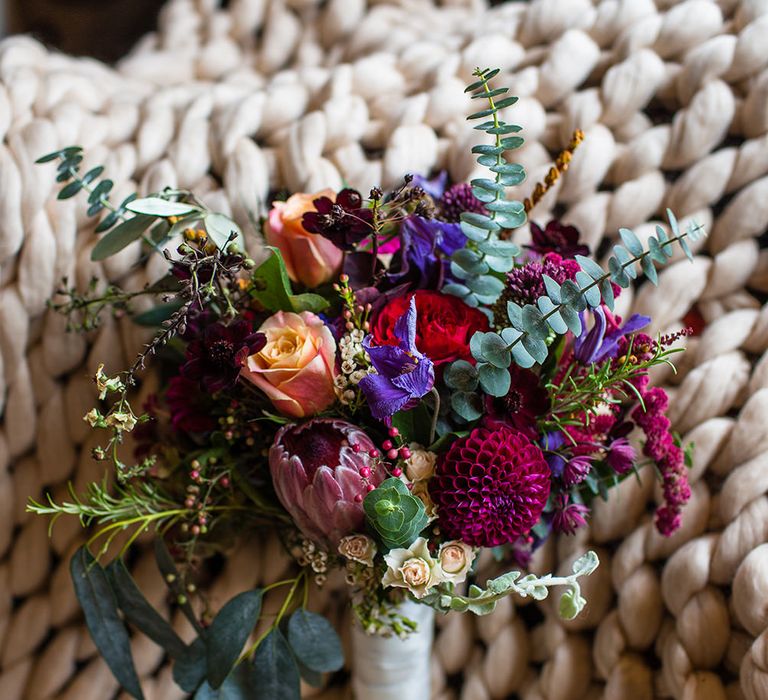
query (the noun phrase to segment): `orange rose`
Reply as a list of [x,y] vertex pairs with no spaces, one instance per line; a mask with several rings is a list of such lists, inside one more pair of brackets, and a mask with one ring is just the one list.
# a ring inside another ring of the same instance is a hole
[[335,200],[335,194],[330,188],[314,194],[294,194],[284,202],[274,202],[265,225],[265,236],[268,244],[277,247],[283,256],[289,277],[295,282],[299,282],[310,289],[331,280],[339,273],[342,259],[342,251],[327,239],[320,235],[307,232],[302,225],[302,217],[307,212],[316,211],[312,201],[322,196]]
[[316,414],[331,405],[335,399],[334,376],[336,343],[332,334],[319,317],[308,311],[299,314],[280,311],[265,321],[258,330],[268,338],[265,346],[258,352],[248,357],[242,375],[265,393],[279,412],[295,418],[302,418]]

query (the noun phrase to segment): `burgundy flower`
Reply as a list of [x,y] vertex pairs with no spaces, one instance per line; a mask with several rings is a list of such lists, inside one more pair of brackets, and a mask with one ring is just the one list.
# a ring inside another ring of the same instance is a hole
[[531,250],[541,255],[549,253],[556,253],[565,258],[573,258],[577,255],[589,256],[590,252],[588,246],[579,243],[579,232],[575,227],[563,224],[556,220],[551,220],[543,230],[531,220],[530,225],[532,244],[527,247]]
[[363,199],[358,191],[347,188],[339,191],[335,202],[328,197],[321,197],[312,201],[316,211],[304,213],[302,220],[302,225],[306,231],[322,235],[343,250],[350,251],[373,231],[373,214],[372,210],[363,206]]
[[591,469],[592,465],[590,460],[587,456],[581,455],[577,455],[564,463],[562,471],[562,479],[565,486],[569,488],[582,482],[586,477]]
[[495,546],[513,542],[530,531],[540,518],[550,492],[550,472],[541,450],[524,435],[503,425],[495,429],[477,428],[468,436],[454,442],[446,454],[441,457],[429,486],[430,495],[436,504],[441,532],[448,538],[455,538],[475,546]]
[[569,503],[569,498],[568,494],[562,494],[557,497],[555,504],[555,510],[552,519],[552,529],[556,532],[571,535],[575,533],[577,529],[586,524],[586,517],[589,513],[589,508],[582,504],[574,503]]
[[312,541],[335,550],[341,537],[363,531],[365,521],[362,502],[370,486],[377,487],[387,476],[384,467],[369,456],[369,451],[374,449],[374,444],[365,432],[348,422],[326,418],[316,418],[300,425],[289,424],[279,430],[269,453],[269,465],[277,496],[303,534]]
[[212,402],[209,394],[201,391],[199,383],[182,376],[176,376],[170,380],[165,395],[165,400],[170,412],[172,425],[174,429],[191,433],[201,433],[208,432],[216,428],[217,424],[216,420],[211,414]]
[[613,441],[609,447],[606,460],[613,470],[619,474],[624,474],[631,470],[634,464],[636,456],[634,449],[625,437]]
[[250,322],[242,319],[228,325],[217,323],[207,326],[200,337],[189,343],[186,352],[186,361],[181,370],[181,374],[188,379],[200,382],[207,392],[214,393],[229,388],[235,384],[245,358],[261,350],[266,342],[266,336],[262,333],[253,332]]
[[506,396],[498,398],[486,396],[486,415],[484,419],[485,426],[489,428],[497,427],[501,424],[505,424],[525,434],[532,439],[538,437],[537,418],[545,413],[549,405],[547,393],[540,384],[538,375],[531,371],[513,364],[509,369],[511,376],[511,387]]
[[440,214],[442,219],[449,222],[459,222],[461,213],[468,212],[486,214],[486,210],[482,202],[475,197],[469,184],[465,183],[457,183],[450,187],[442,196],[439,202]]

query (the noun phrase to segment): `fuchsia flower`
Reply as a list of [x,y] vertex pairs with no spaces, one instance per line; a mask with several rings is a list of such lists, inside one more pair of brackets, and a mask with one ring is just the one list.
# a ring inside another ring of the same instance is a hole
[[551,521],[552,529],[556,532],[568,535],[574,534],[576,530],[586,524],[586,517],[589,513],[589,508],[583,504],[573,503],[569,503],[569,494],[560,494],[555,500],[555,510]]
[[550,471],[540,448],[522,434],[507,427],[499,427],[493,430],[477,427],[469,436],[455,441],[439,461],[436,472],[429,485],[429,492],[437,506],[440,530],[446,536],[476,546],[491,547],[516,541],[520,535],[526,534],[538,522],[550,492]]
[[588,246],[579,243],[580,232],[574,227],[564,224],[556,220],[550,220],[543,230],[534,222],[530,222],[530,227],[532,239],[532,244],[526,247],[541,255],[553,252],[558,254],[565,258],[573,258],[577,255],[589,256],[590,252]]
[[387,477],[384,467],[368,453],[376,448],[368,435],[356,426],[342,420],[317,418],[300,425],[290,424],[279,429],[269,453],[270,471],[277,496],[303,534],[308,538],[335,551],[342,537],[363,531],[365,519],[362,502],[365,495]]

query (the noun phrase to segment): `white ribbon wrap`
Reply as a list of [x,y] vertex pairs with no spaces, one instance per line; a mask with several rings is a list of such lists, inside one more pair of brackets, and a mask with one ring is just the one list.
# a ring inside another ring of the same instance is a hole
[[357,623],[353,622],[352,639],[354,661],[352,685],[356,700],[428,700],[431,694],[430,685],[430,660],[433,640],[434,610],[428,606],[407,601],[401,605],[401,613],[418,624],[418,629],[404,640],[394,636],[388,638],[367,635]]

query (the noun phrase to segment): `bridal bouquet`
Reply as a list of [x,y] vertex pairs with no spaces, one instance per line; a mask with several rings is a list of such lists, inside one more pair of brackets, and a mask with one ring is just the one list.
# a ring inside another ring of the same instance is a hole
[[[533,552],[552,534],[572,534],[588,521],[590,505],[647,460],[655,464],[665,497],[654,518],[663,535],[675,531],[690,493],[686,479],[686,450],[670,429],[665,391],[649,386],[649,368],[668,361],[680,333],[654,338],[642,332],[650,318],[614,314],[614,299],[641,271],[650,284],[678,245],[690,257],[689,243],[702,235],[695,226],[681,231],[674,217],[643,243],[627,228],[603,264],[596,262],[574,228],[552,221],[542,228],[531,222],[532,241],[521,248],[509,236],[567,165],[581,133],[524,203],[505,198],[506,188],[521,184],[526,174],[504,155],[522,144],[519,128],[500,119],[516,99],[491,83],[498,70],[479,70],[467,90],[482,107],[469,117],[489,141],[471,148],[490,173],[467,184],[409,175],[395,191],[362,193],[350,188],[277,197],[260,225],[266,242],[258,262],[247,255],[243,232],[233,220],[211,211],[189,191],[170,190],[113,204],[100,166],[80,175],[81,149],[72,146],[39,159],[57,163],[61,199],[87,192],[90,216],[102,216],[92,257],[100,261],[134,243],[167,258],[168,276],[139,292],[94,285],[85,292],[65,287],[55,304],[80,329],[91,330],[107,308],[158,329],[131,369],[99,368],[95,378],[100,402],[84,418],[106,436],[93,457],[109,464],[104,481],[65,502],[30,503],[35,513],[73,514],[95,529],[71,561],[72,578],[93,639],[122,686],[137,699],[143,696],[130,653],[127,623],[151,637],[172,657],[177,684],[197,698],[298,698],[300,676],[311,683],[343,664],[339,640],[326,619],[306,609],[308,585],[323,585],[331,568],[343,567],[358,625],[369,635],[405,637],[416,630],[404,600],[442,611],[489,613],[500,598],[513,593],[543,600],[551,586],[563,586],[559,614],[573,618],[585,605],[577,579],[594,571],[598,557],[586,552],[566,577],[524,575]],[[214,615],[197,587],[202,561],[266,530],[277,533],[298,565],[296,577],[238,595]],[[157,562],[176,604],[188,618],[198,635],[188,644],[146,600],[123,563],[133,544],[147,531],[154,535]],[[137,411],[129,400],[148,359],[161,378],[159,390]],[[489,548],[511,571],[489,581],[477,580],[474,567],[481,548]],[[283,595],[278,614],[262,620],[262,599]],[[149,295],[157,303],[138,314],[136,300]]]

